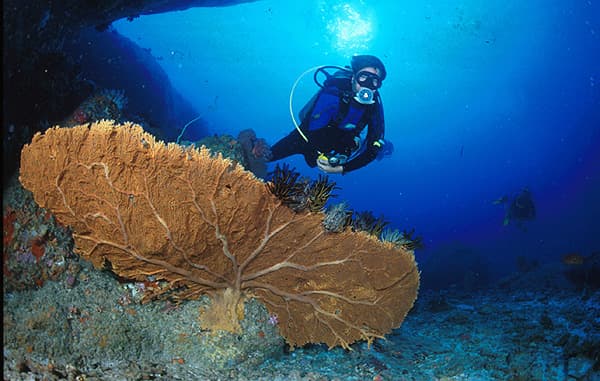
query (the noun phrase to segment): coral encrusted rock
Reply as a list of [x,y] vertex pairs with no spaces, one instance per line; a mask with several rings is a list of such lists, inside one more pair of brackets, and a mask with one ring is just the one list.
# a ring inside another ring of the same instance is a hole
[[205,293],[212,298],[211,307],[199,314],[203,328],[239,331],[244,299],[251,297],[261,301],[278,322],[281,333],[292,347],[321,342],[331,347],[339,345],[346,348],[353,342],[381,337],[400,325],[416,299],[419,285],[419,274],[413,254],[360,232],[344,231],[340,233],[327,232],[322,228],[323,213],[296,213],[271,194],[266,183],[227,159],[211,156],[208,150],[182,147],[157,141],[139,126],[131,124],[116,125],[108,120],[72,128],[50,128],[43,134],[38,133],[22,150],[20,182],[32,192],[37,203],[52,212],[61,223],[72,227],[77,252],[100,269],[108,266],[121,277],[142,281],[149,277],[170,282],[170,291],[185,299],[196,299]]

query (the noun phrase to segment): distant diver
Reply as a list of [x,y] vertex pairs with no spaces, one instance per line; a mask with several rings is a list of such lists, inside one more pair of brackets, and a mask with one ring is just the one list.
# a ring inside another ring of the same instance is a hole
[[536,210],[532,195],[528,188],[525,188],[511,197],[510,198],[507,194],[493,202],[494,205],[505,204],[505,215],[503,225],[506,226],[512,222],[525,231],[524,222],[534,220],[536,216]]

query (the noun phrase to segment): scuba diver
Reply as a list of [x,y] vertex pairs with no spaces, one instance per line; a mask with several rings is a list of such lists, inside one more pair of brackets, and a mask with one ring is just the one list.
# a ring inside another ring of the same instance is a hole
[[502,204],[506,204],[506,210],[503,225],[506,226],[513,220],[521,229],[526,230],[523,224],[524,221],[533,220],[536,216],[536,210],[532,195],[528,188],[525,188],[510,198],[506,195],[497,200],[492,203],[496,205]]
[[[379,90],[387,73],[381,60],[371,55],[354,55],[351,60],[351,67],[321,66],[315,70],[314,79],[320,89],[299,113],[301,124],[296,123],[291,106],[294,88],[303,75],[315,69],[310,69],[299,77],[294,86],[290,95],[290,109],[296,129],[280,140],[271,147],[271,156],[269,161],[276,161],[295,154],[302,154],[307,164],[312,168],[316,167],[329,174],[344,174],[362,167],[374,160],[389,156],[393,150],[393,146],[384,139],[384,114]],[[320,73],[326,77],[321,84],[318,79]],[[332,74],[327,71],[332,69],[337,69]],[[366,136],[362,131],[367,127]]]

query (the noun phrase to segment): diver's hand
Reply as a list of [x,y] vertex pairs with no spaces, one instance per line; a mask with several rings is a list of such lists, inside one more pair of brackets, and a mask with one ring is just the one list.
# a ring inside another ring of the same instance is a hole
[[327,160],[325,159],[321,158],[317,159],[317,165],[319,169],[326,173],[331,174],[342,174],[343,172],[343,166],[340,165],[336,166],[331,166]]

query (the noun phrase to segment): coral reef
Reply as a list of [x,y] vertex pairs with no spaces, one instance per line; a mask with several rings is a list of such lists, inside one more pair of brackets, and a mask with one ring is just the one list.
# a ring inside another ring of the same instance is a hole
[[282,167],[277,164],[273,172],[271,173],[270,180],[267,185],[272,194],[282,201],[286,205],[295,210],[299,209],[298,205],[302,205],[302,202],[298,201],[299,196],[306,187],[306,181],[302,181],[300,178],[300,173],[295,170],[295,168],[290,168],[288,164],[284,163]]
[[248,155],[254,158],[259,159],[269,160],[271,158],[272,154],[270,147],[264,138],[257,138],[255,132],[251,129],[241,130],[238,136],[238,140]]
[[352,216],[351,226],[354,231],[363,231],[367,233],[376,237],[380,237],[384,229],[388,224],[388,222],[384,220],[383,216],[376,218],[371,211],[364,211],[360,212],[354,212]]
[[205,294],[210,296],[212,304],[201,312],[201,327],[239,332],[245,298],[252,297],[264,303],[270,315],[276,316],[281,333],[291,347],[320,342],[346,348],[359,339],[369,343],[400,325],[416,299],[419,282],[419,273],[412,253],[360,232],[347,231],[329,235],[322,227],[323,214],[319,212],[294,212],[269,192],[265,183],[229,160],[212,157],[207,149],[185,149],[175,144],[165,145],[133,124],[116,125],[106,120],[86,126],[48,129],[43,135],[38,133],[22,151],[20,180],[25,187],[33,192],[36,203],[53,212],[59,222],[72,227],[77,252],[100,269],[109,266],[120,277],[146,282],[150,277],[168,282],[169,287],[162,291],[180,299],[196,299]]
[[[238,368],[246,369],[255,367],[270,358],[281,356],[285,347],[283,339],[278,333],[278,326],[269,323],[269,315],[264,306],[254,299],[245,304],[245,318],[240,323],[243,330],[242,334],[215,333],[201,329],[198,319],[198,309],[207,306],[209,302],[207,297],[173,306],[168,300],[144,304],[136,303],[134,289],[139,288],[142,283],[120,283],[108,272],[95,270],[89,262],[81,260],[81,276],[86,278],[71,288],[61,282],[48,282],[40,289],[6,293],[3,306],[5,358],[21,358],[31,362],[44,359],[58,370],[66,365],[79,367],[86,380],[129,379],[148,379],[134,376],[111,378],[97,374],[107,370],[98,369],[98,363],[110,364],[110,368],[118,368],[124,365],[134,363],[142,367],[153,366],[165,372],[169,365],[174,365],[182,371],[187,370],[189,376],[182,378],[165,376],[161,379],[215,379],[214,374],[220,371]],[[64,377],[43,378],[49,380],[68,379]]]
[[332,193],[334,189],[337,189],[335,182],[329,181],[329,177],[324,175],[319,175],[318,179],[310,184],[306,193],[306,209],[312,212],[319,212],[323,210],[329,198],[333,196]]
[[333,190],[337,189],[335,182],[330,182],[327,176],[320,175],[318,179],[314,181],[306,178],[301,178],[299,172],[285,164],[281,168],[278,164],[272,173],[268,185],[269,190],[286,205],[296,211],[324,212],[323,226],[326,231],[338,233],[343,231],[349,226],[354,232],[364,232],[384,242],[389,242],[395,246],[404,250],[413,251],[424,247],[422,236],[415,236],[415,229],[401,231],[387,228],[388,222],[381,216],[377,218],[369,211],[357,212],[350,210],[345,202],[340,203],[326,207],[327,203],[332,195]]
[[80,269],[80,265],[76,256],[73,252],[73,241],[69,229],[57,223],[54,217],[48,212],[35,204],[31,192],[24,190],[20,184],[13,178],[3,191],[3,286],[4,292],[11,292],[17,290],[37,289],[41,287],[48,281],[59,281],[69,288],[73,287],[78,280]]
[[247,164],[245,160],[242,148],[239,142],[231,135],[211,135],[199,140],[192,145],[195,147],[199,147],[203,146],[209,149],[214,156],[218,156],[219,154],[244,167],[247,168]]
[[413,250],[420,249],[424,248],[423,240],[421,236],[414,236],[415,232],[415,229],[407,230],[401,232],[397,229],[385,228],[381,233],[380,237],[382,241],[390,242],[397,246],[401,247],[407,250]]
[[83,102],[61,125],[68,127],[105,119],[114,120],[121,120],[123,110],[128,103],[123,90],[104,89],[94,93]]
[[242,148],[246,164],[244,167],[249,170],[257,176],[264,179],[267,175],[267,163],[271,156],[272,155],[271,150],[265,139],[257,137],[255,133],[252,129],[247,129],[240,132],[237,139]]
[[332,205],[330,205],[325,212],[325,217],[323,221],[323,225],[326,230],[332,232],[340,232],[350,225],[352,216],[352,211],[348,209],[348,205],[344,202]]
[[240,165],[260,178],[265,178],[267,174],[267,161],[270,154],[270,149],[265,140],[261,138],[257,138],[255,134],[252,130],[245,130],[240,132],[237,139],[230,135],[214,135],[205,137],[195,142],[182,141],[182,145],[198,147],[204,146],[210,150],[215,156],[219,154]]
[[329,180],[329,176],[320,175],[317,180],[313,181],[307,178],[301,178],[299,173],[294,168],[290,169],[288,165],[284,164],[281,168],[278,164],[270,176],[270,181],[268,185],[270,191],[286,205],[297,212],[305,211],[316,212],[320,212],[324,210],[325,206],[332,194],[333,190],[337,189],[335,182]]
[[383,340],[375,340],[370,347],[362,342],[352,345],[352,353],[339,348],[327,351],[322,345],[309,345],[290,353],[285,350],[265,308],[256,300],[247,303],[242,335],[200,330],[197,314],[198,307],[208,304],[208,298],[183,303],[175,310],[165,302],[120,306],[116,301],[125,291],[108,272],[93,270],[86,261],[82,261],[88,280],[70,290],[55,282],[48,282],[40,289],[6,294],[4,300],[4,380],[191,380],[272,381],[407,380],[418,381],[445,380],[600,380],[599,360],[600,328],[600,293],[593,293],[586,301],[563,278],[560,264],[544,270],[546,278],[564,281],[544,284],[534,292],[526,286],[542,279],[530,273],[518,273],[511,289],[492,288],[483,292],[465,292],[452,288],[441,291],[420,291],[418,300],[399,330],[395,330]]

